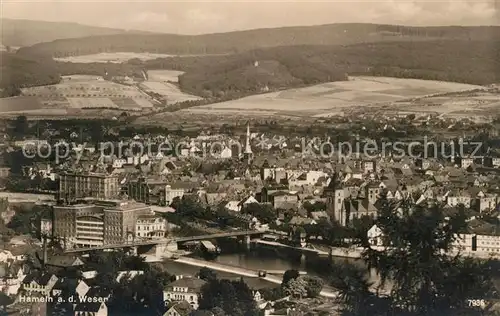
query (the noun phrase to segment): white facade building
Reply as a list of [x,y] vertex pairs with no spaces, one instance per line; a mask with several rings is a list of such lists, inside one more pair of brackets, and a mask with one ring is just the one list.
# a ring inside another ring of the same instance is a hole
[[167,285],[163,293],[163,297],[165,302],[176,301],[187,301],[194,309],[198,309],[199,305],[199,300],[200,296],[201,288],[206,282],[200,279],[196,278],[188,277],[184,277],[180,276],[177,280]]

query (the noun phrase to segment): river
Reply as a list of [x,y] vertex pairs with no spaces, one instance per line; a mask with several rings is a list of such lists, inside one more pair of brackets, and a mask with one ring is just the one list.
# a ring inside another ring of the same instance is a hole
[[[318,271],[328,272],[326,269],[322,269],[322,264],[326,268],[328,264],[326,260],[320,261],[316,258],[312,258],[308,257],[304,260],[300,260],[300,255],[286,253],[265,249],[254,249],[250,251],[240,251],[224,252],[215,258],[210,260],[217,263],[245,268],[255,270],[284,270],[295,269],[301,271],[306,271],[308,275],[317,276],[323,278],[326,276]],[[198,272],[200,268],[171,260],[165,260],[164,265],[170,273],[178,275],[194,275]],[[245,281],[252,287],[257,288],[271,286],[277,286],[261,279],[244,277]],[[363,264],[358,260],[354,259],[334,258],[333,261],[339,263],[345,261],[359,265]],[[225,278],[239,278],[239,276],[233,274],[222,272],[217,272],[217,276]],[[198,255],[191,255],[198,259],[203,259]]]

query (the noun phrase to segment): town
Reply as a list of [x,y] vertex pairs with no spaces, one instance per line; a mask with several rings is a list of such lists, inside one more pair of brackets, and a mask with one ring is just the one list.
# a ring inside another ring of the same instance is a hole
[[499,316],[500,310],[500,23],[496,1],[317,1],[3,1],[0,48],[0,316]]
[[[399,217],[408,216],[408,208],[438,208],[444,222],[455,216],[464,216],[466,224],[451,242],[448,253],[492,260],[500,255],[499,221],[500,217],[500,156],[494,148],[498,138],[498,122],[484,123],[457,121],[429,124],[433,119],[402,116],[364,126],[336,149],[330,137],[317,136],[310,130],[302,137],[259,132],[257,122],[237,123],[231,127],[238,131],[217,132],[206,129],[192,136],[165,132],[132,135],[112,141],[120,127],[120,122],[108,121],[113,127],[97,135],[85,122],[71,122],[58,131],[50,128],[64,123],[46,122],[40,134],[41,122],[19,117],[7,122],[4,129],[2,181],[6,192],[2,192],[3,249],[1,255],[4,276],[2,287],[10,309],[37,311],[101,315],[132,312],[172,315],[197,315],[195,311],[210,313],[210,304],[231,304],[206,300],[208,290],[213,291],[225,281],[237,294],[240,281],[251,294],[249,305],[227,307],[226,315],[236,315],[247,308],[266,315],[299,314],[313,299],[318,306],[317,313],[326,315],[339,308],[340,291],[329,282],[321,267],[339,260],[362,260],[365,246],[378,249],[389,247],[378,218],[390,202]],[[266,266],[240,266],[219,261],[218,257],[250,252],[277,251],[302,268],[271,269]],[[406,131],[425,128],[433,142],[415,144],[417,138]],[[383,150],[376,144],[399,139],[406,152],[398,154],[391,145]],[[173,273],[168,269],[172,263],[202,270],[194,273]],[[128,293],[123,290],[136,284],[150,283],[147,292]],[[449,139],[444,139],[439,126],[444,126]],[[398,136],[397,130],[405,131],[406,137]],[[125,300],[135,301],[128,306],[121,304]],[[419,148],[408,152],[411,143]],[[381,135],[376,140],[367,135]],[[322,122],[327,129],[331,122]]]

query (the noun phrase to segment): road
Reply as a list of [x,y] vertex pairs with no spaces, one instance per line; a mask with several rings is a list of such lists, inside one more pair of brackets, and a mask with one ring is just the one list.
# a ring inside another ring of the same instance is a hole
[[[218,263],[201,260],[187,257],[182,257],[174,261],[189,265],[200,267],[206,267],[218,271],[235,274],[242,276],[251,277],[259,277],[259,271],[238,267],[226,265]],[[266,276],[259,278],[270,282],[276,284],[281,284],[282,280],[282,277],[266,274]],[[336,291],[328,290],[324,289],[320,292],[320,296],[331,298],[335,298],[338,296]]]
[[259,239],[255,239],[251,241],[260,244],[273,246],[287,248],[294,249],[302,251],[316,253],[320,255],[329,255],[329,252],[320,250],[318,249],[302,247],[295,247],[280,243],[281,242],[270,241]]

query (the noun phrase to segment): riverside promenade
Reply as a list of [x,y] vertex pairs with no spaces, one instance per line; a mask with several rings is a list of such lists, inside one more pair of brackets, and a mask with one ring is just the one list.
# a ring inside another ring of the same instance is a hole
[[351,248],[329,247],[329,251],[318,249],[313,246],[307,247],[296,247],[288,245],[278,242],[274,241],[270,241],[259,239],[255,239],[250,242],[262,245],[291,249],[301,251],[304,253],[312,253],[317,254],[321,256],[327,256],[347,258],[358,259],[362,257],[363,248]]
[[[259,278],[266,281],[276,284],[281,284],[282,280],[282,277],[280,277],[268,274],[264,277],[259,277],[259,271],[233,266],[212,262],[197,259],[186,257],[182,257],[174,260],[175,262],[182,263],[188,265],[200,267],[206,267],[214,270],[223,272],[230,273],[242,276]],[[320,292],[320,296],[331,298],[337,298],[337,292],[325,289]]]

